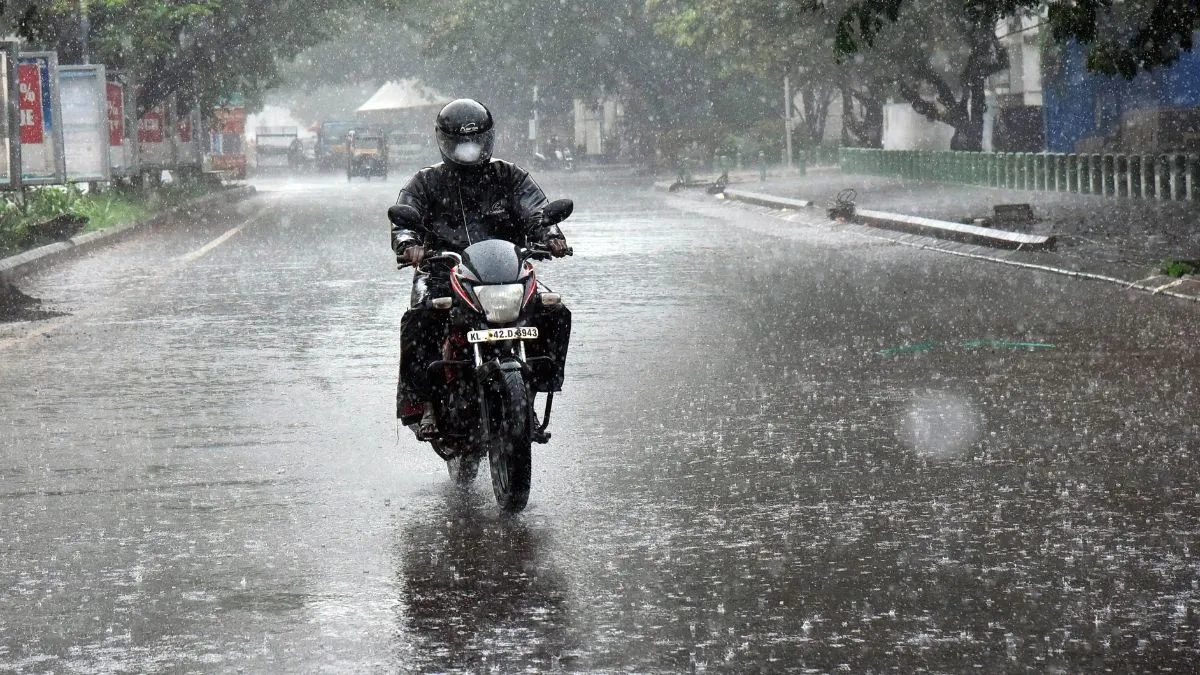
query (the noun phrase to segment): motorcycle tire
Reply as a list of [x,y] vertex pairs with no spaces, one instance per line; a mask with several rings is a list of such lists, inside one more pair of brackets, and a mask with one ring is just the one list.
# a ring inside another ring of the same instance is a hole
[[504,371],[503,382],[493,412],[498,432],[489,449],[489,462],[494,494],[501,509],[509,514],[522,511],[527,504],[531,483],[531,449],[530,398],[528,386],[519,371]]

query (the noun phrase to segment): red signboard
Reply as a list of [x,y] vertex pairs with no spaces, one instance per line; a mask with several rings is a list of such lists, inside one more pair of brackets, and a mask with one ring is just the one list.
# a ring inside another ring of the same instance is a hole
[[40,67],[36,64],[20,64],[18,72],[19,90],[20,142],[24,144],[42,144],[44,140],[43,110]]
[[163,107],[158,106],[146,112],[139,118],[137,131],[138,135],[138,141],[141,143],[162,143],[164,139],[165,111]]
[[178,121],[177,128],[177,135],[181,143],[190,143],[192,140],[192,124],[190,116],[184,116]]
[[217,133],[224,134],[243,134],[245,129],[246,113],[244,107],[232,107],[230,108],[216,108],[214,111],[217,122],[216,129]]
[[121,85],[110,82],[107,85],[107,117],[109,128],[109,138],[110,146],[118,147],[123,144],[124,130],[124,110],[123,89]]

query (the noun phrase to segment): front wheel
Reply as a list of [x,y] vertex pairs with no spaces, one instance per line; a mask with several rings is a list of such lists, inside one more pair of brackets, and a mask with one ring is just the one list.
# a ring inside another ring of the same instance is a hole
[[524,509],[527,504],[531,483],[531,449],[530,398],[528,386],[519,371],[504,371],[502,384],[492,411],[496,433],[489,449],[489,463],[494,493],[501,510],[510,513],[517,513]]

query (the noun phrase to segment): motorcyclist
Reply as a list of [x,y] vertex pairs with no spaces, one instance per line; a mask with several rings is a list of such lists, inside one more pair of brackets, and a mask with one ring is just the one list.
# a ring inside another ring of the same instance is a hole
[[[509,162],[491,157],[495,133],[493,116],[483,104],[471,99],[458,99],[444,106],[436,117],[436,135],[443,162],[418,171],[400,191],[397,203],[413,207],[422,215],[419,229],[391,226],[391,245],[399,261],[418,266],[427,253],[446,251],[461,252],[473,243],[486,239],[502,238],[519,245],[541,244],[557,258],[570,252],[559,227],[543,223],[542,212],[548,201],[543,192],[525,170]],[[427,364],[440,358],[445,334],[445,313],[428,307],[428,299],[451,295],[447,268],[414,273],[410,308],[401,319],[401,352],[397,398],[397,416],[405,426],[420,422],[416,430],[419,439],[437,434],[432,402],[434,391],[427,374]],[[543,308],[533,321],[543,337],[529,345],[531,350],[554,357],[556,369],[534,368],[533,386],[538,391],[557,391],[562,386],[562,370],[570,329],[570,311],[561,305]]]

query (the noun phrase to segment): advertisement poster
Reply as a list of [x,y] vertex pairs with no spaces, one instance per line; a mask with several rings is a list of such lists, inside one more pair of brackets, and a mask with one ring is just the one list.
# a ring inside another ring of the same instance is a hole
[[113,174],[124,175],[132,165],[132,144],[126,137],[126,114],[125,87],[119,82],[109,80],[106,84],[106,102],[108,126],[110,165]]
[[65,160],[63,152],[62,126],[58,122],[61,109],[59,100],[57,54],[50,52],[20,53],[18,60],[19,101],[22,183],[35,185],[58,184],[65,182]]
[[65,164],[67,180],[72,182],[107,181],[110,175],[109,147],[110,143],[110,130],[105,70],[102,65],[83,65],[79,66],[60,66],[59,71],[59,81],[64,147]]
[[180,112],[175,126],[176,132],[176,161],[179,169],[188,168],[200,170],[203,159],[203,155],[199,136],[196,132],[200,125],[198,108],[185,112]]
[[245,152],[245,137],[246,111],[240,96],[224,102],[213,110],[214,126],[209,142],[212,170],[228,174],[238,178],[246,177],[247,159]]
[[141,172],[150,169],[170,169],[174,163],[173,145],[168,130],[169,121],[167,111],[170,104],[163,102],[145,111],[138,117],[137,124],[138,165]]

